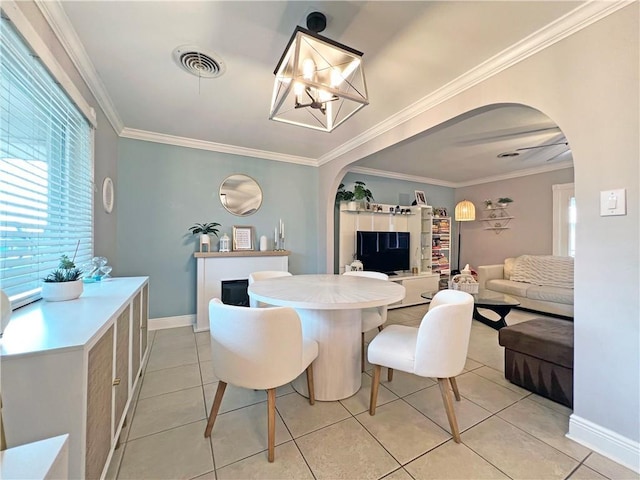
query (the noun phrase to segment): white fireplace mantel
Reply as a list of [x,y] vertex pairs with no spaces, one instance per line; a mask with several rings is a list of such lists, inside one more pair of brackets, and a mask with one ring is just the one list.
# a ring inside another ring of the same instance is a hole
[[291,251],[234,251],[232,252],[197,252],[193,255],[197,261],[197,306],[195,332],[209,330],[209,321],[208,306],[211,298],[221,298],[221,286],[223,281],[241,280],[248,279],[249,274],[253,272],[267,270],[288,271],[288,257]]

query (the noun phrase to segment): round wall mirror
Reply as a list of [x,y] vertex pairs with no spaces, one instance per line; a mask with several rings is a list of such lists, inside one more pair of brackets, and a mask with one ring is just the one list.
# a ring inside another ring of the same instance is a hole
[[240,174],[229,175],[222,183],[219,194],[221,203],[228,212],[238,216],[248,216],[253,214],[260,208],[262,201],[262,190],[256,181],[252,178],[246,175]]

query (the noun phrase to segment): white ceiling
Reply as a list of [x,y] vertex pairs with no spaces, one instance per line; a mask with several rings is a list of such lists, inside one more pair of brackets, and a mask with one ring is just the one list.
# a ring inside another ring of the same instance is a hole
[[[576,15],[587,3],[580,1],[468,1],[282,2],[260,1],[81,1],[43,2],[37,3],[55,28],[118,133],[127,137],[179,143],[197,142],[209,149],[315,165],[331,159],[335,150],[369,134],[404,110],[419,103],[491,62],[498,62],[513,51]],[[385,171],[400,177],[430,179],[452,185],[470,184],[486,178],[571,165],[571,152],[557,156],[569,147],[523,150],[518,157],[497,159],[497,153],[564,140],[561,133],[549,119],[535,110],[510,105],[448,122],[446,126],[419,135],[358,162],[358,168],[375,174]],[[267,120],[274,78],[273,71],[296,25],[305,26],[306,15],[315,10],[327,14],[328,24],[323,35],[364,52],[364,64],[371,104],[330,134]],[[225,74],[215,79],[200,79],[181,70],[171,57],[174,48],[187,44],[217,53],[227,66]]]

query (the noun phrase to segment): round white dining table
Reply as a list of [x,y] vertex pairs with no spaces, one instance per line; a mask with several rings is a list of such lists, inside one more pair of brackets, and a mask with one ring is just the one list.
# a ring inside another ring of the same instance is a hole
[[[332,401],[350,397],[360,389],[361,379],[360,351],[361,345],[361,309],[384,306],[402,300],[405,296],[405,287],[393,282],[363,277],[325,274],[314,275],[297,275],[273,278],[255,282],[247,288],[250,298],[270,305],[294,307],[300,317],[304,335],[317,340],[319,348],[318,358],[313,362],[315,396],[317,400]],[[293,381],[293,388],[303,395],[308,396],[305,374]]]

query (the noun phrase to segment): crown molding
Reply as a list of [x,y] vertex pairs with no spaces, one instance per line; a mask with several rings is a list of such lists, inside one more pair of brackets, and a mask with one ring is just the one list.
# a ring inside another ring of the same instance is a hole
[[106,116],[109,122],[118,135],[123,130],[124,125],[104,85],[100,79],[94,67],[62,6],[60,0],[51,1],[43,0],[33,0],[54,32],[61,44],[82,78]]
[[185,138],[130,129],[125,127],[112,101],[67,16],[62,6],[61,0],[34,0],[40,10],[58,38],[114,129],[120,136],[162,143],[247,156],[263,158],[271,160],[314,166],[321,166],[339,157],[410,120],[428,110],[536,53],[632,3],[636,0],[599,1],[592,0],[580,5],[570,12],[489,59],[380,123],[317,159],[289,155]]
[[348,172],[393,179],[426,184],[455,188],[455,183],[433,178],[411,175],[381,170],[365,167],[354,167],[348,169]]
[[433,178],[410,175],[363,167],[355,167],[348,169],[348,172],[413,182],[453,188],[459,188],[500,181],[554,171],[573,167],[573,162],[568,160],[550,165],[545,165],[494,176],[477,179],[465,182],[451,182]]
[[237,146],[170,135],[128,128],[124,128],[120,133],[120,137],[177,146],[237,155],[290,163],[309,166],[318,167],[316,159],[261,150],[242,147]]
[[454,188],[459,188],[500,181],[529,176],[569,168],[573,168],[573,160],[567,160],[565,161],[559,162],[552,164],[544,165],[516,171],[490,177],[486,177],[466,182],[461,182],[455,183]]
[[636,0],[620,0],[611,2],[597,1],[592,0],[577,7],[573,10],[461,75],[455,79],[380,123],[333,150],[322,156],[318,160],[319,165],[323,165],[370,141],[472,87],[550,46],[628,5],[632,4]]

